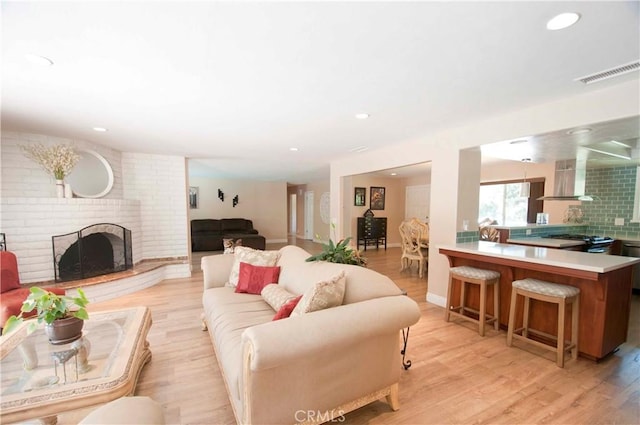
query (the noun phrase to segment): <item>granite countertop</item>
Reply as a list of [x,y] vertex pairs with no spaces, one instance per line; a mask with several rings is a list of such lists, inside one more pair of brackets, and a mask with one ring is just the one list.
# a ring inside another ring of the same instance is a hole
[[599,273],[604,273],[640,263],[640,258],[588,253],[577,251],[509,244],[504,244],[482,241],[461,243],[438,246],[439,250],[448,250],[485,256],[552,266]]
[[525,245],[540,246],[544,247],[560,249],[573,247],[585,245],[585,242],[581,240],[572,240],[560,239],[537,237],[530,237],[526,238],[519,238],[507,239],[507,242],[513,244]]

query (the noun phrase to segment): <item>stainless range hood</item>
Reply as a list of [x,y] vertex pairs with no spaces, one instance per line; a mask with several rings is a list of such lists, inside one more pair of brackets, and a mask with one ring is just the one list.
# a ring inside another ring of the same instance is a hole
[[586,167],[586,160],[564,160],[556,161],[555,166],[555,183],[553,196],[544,196],[536,199],[539,200],[564,200],[593,201],[593,197],[585,195]]

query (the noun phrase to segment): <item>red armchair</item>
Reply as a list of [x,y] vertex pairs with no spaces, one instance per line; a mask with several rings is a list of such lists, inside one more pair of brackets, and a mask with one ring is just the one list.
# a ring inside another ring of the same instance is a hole
[[[0,328],[3,327],[6,321],[10,316],[19,314],[22,305],[24,301],[28,296],[30,292],[28,287],[22,287],[20,283],[16,256],[12,252],[6,251],[0,251]],[[61,288],[47,287],[43,289],[53,292],[58,295],[65,295],[65,290]],[[27,317],[35,314],[35,310],[34,312],[24,314],[23,317]]]

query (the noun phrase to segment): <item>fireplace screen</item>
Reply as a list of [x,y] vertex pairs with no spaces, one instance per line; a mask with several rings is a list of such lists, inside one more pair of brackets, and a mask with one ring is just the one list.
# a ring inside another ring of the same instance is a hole
[[121,226],[114,224],[102,223],[86,227],[76,232],[52,237],[54,262],[55,278],[57,282],[81,279],[127,270],[132,267],[131,231]]

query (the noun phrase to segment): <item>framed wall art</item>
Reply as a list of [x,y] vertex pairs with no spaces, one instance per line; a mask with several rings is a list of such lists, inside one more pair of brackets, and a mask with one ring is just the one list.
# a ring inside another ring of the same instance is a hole
[[192,209],[197,209],[199,206],[199,188],[197,187],[193,187],[193,186],[189,188],[189,207]]
[[373,185],[370,189],[370,210],[385,210],[385,187],[373,187]]
[[354,206],[365,206],[366,204],[366,188],[362,187],[355,187],[354,192]]

